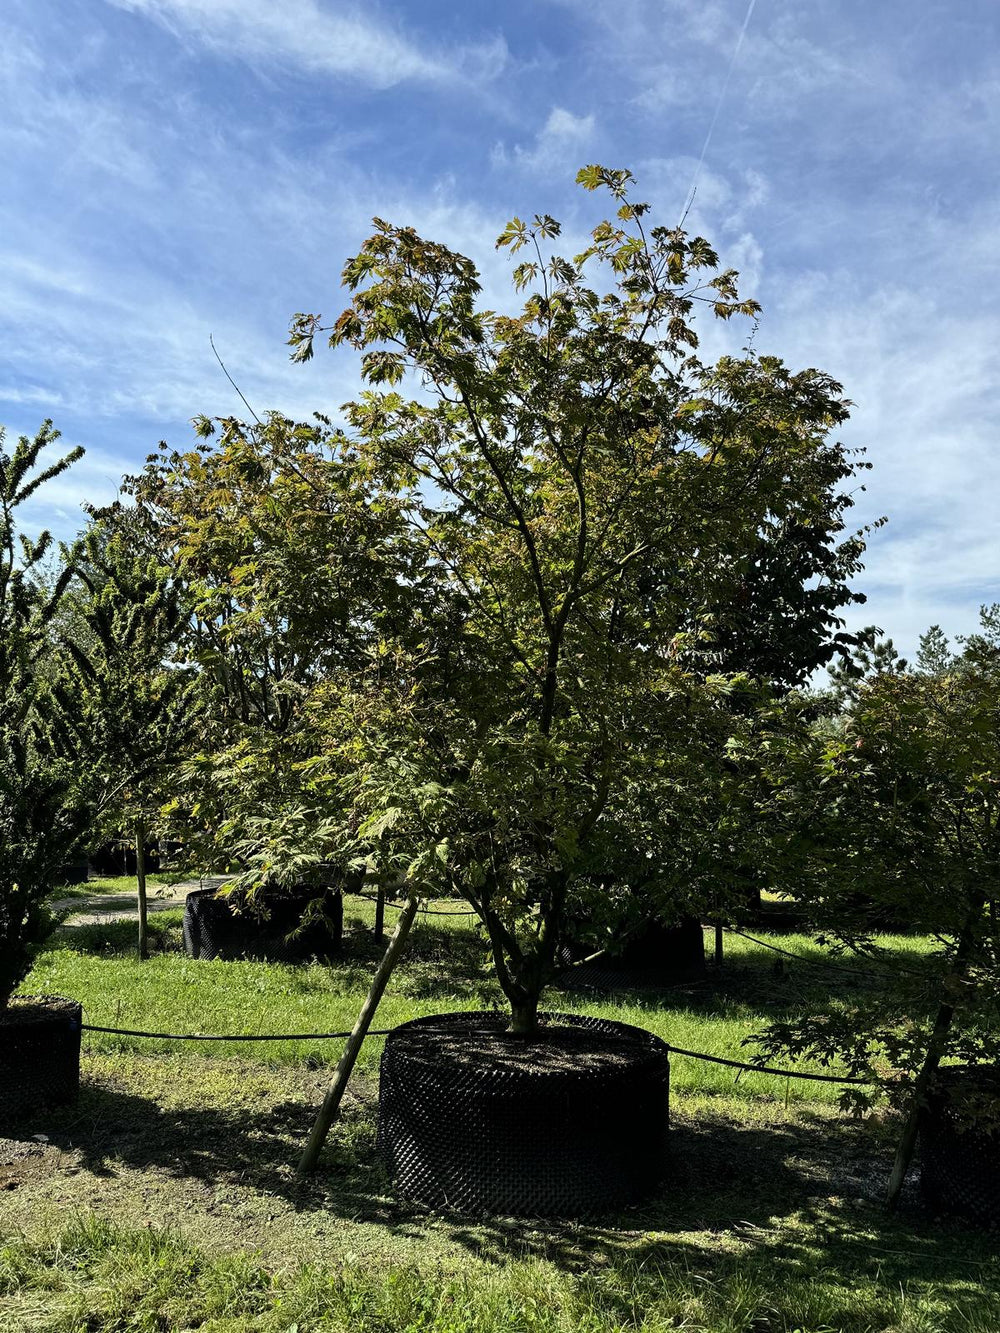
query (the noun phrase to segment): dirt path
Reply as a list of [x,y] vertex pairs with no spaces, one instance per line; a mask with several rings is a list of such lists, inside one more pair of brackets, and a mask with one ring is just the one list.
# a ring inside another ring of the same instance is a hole
[[[62,923],[63,927],[90,926],[135,918],[137,911],[135,893],[98,894],[91,897],[55,900],[50,905],[54,912],[68,912]],[[201,888],[218,887],[226,881],[222,876],[180,881],[150,889],[148,896],[148,909],[150,913],[182,908],[188,893]]]

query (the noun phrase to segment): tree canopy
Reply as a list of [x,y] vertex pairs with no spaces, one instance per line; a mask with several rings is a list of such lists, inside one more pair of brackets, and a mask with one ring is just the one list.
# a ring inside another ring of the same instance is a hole
[[731,744],[764,678],[787,689],[848,641],[838,611],[858,597],[848,585],[860,565],[863,537],[843,533],[854,461],[828,435],[848,414],[839,386],[826,375],[749,352],[707,366],[697,358],[696,310],[723,321],[758,314],[706,240],[648,222],[648,206],[630,199],[631,174],[588,166],[578,176],[585,189],[610,191],[617,216],[597,224],[579,254],[559,255],[560,225],[548,215],[508,223],[497,246],[515,257],[512,280],[524,303],[515,315],[485,309],[473,260],[383,219],[343,271],[351,302],[329,328],[311,314],[292,320],[293,359],[310,357],[317,335],[358,348],[367,389],[345,408],[343,429],[321,416],[310,426],[273,416],[256,425],[198,420],[205,443],[185,454],[162,451],[131,484],[149,540],[191,586],[196,612],[190,651],[219,684],[226,756],[208,783],[230,791],[218,804],[250,813],[225,827],[261,877],[329,858],[469,900],[479,915],[518,1030],[533,1031],[540,989],[552,974],[567,916],[611,926],[631,911],[675,911],[702,892],[684,819],[717,832],[727,826],[719,801],[734,771]]

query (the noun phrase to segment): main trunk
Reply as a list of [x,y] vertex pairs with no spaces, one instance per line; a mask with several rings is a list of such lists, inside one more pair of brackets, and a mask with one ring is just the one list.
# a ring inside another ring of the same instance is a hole
[[512,1035],[529,1038],[535,1035],[538,1029],[538,1010],[540,995],[536,993],[518,1002],[511,1002],[511,1024],[509,1030]]
[[946,1049],[956,1007],[950,996],[958,993],[968,971],[977,928],[985,903],[985,895],[980,894],[974,901],[958,942],[952,969],[947,980],[949,997],[941,1002],[921,1067],[915,1079],[908,1111],[901,1134],[887,1190],[886,1207],[892,1212],[897,1205],[918,1138],[921,1111],[926,1101],[927,1094]]
[[538,1008],[542,992],[553,976],[555,955],[562,923],[567,887],[565,875],[560,871],[538,886],[537,897],[531,895],[527,901],[537,903],[541,914],[541,923],[536,935],[529,932],[524,947],[512,928],[508,928],[490,903],[490,895],[486,893],[476,906],[488,931],[497,979],[511,1007],[510,1034],[529,1039],[538,1031]]

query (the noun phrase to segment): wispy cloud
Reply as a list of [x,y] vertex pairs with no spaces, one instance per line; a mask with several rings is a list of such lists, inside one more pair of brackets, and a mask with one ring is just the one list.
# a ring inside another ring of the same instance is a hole
[[[91,451],[50,502],[74,525],[78,498],[104,498],[162,435],[183,444],[192,414],[244,411],[210,351],[209,333],[254,407],[305,416],[314,408],[330,411],[357,393],[357,364],[345,350],[293,368],[283,338],[294,310],[340,313],[339,271],[378,213],[470,255],[482,269],[486,305],[509,309],[508,257],[492,245],[508,216],[549,210],[563,222],[568,252],[610,205],[573,189],[575,170],[588,159],[632,168],[658,222],[678,221],[717,105],[721,106],[688,219],[765,305],[756,345],[797,367],[816,365],[840,378],[856,406],[844,440],[868,447],[873,467],[854,512],[859,522],[887,512],[891,524],[873,536],[862,586],[872,598],[856,619],[878,621],[909,649],[931,619],[952,633],[972,627],[978,602],[1000,598],[1000,546],[994,537],[1000,461],[996,440],[1000,191],[988,155],[1000,127],[996,0],[925,0],[917,17],[905,0],[758,3],[727,87],[725,81],[749,0],[562,0],[485,12],[482,7],[353,0],[109,0],[106,4],[6,0],[0,25],[0,420],[28,433],[47,414]],[[748,327],[701,321],[703,356],[742,347]]]
[[150,17],[179,36],[193,38],[216,53],[231,54],[258,65],[291,64],[307,72],[349,76],[380,90],[403,82],[444,83],[492,80],[503,70],[508,58],[506,43],[498,36],[470,45],[451,48],[427,46],[406,35],[401,25],[373,9],[349,11],[344,5],[325,7],[313,0],[107,0],[118,7]]

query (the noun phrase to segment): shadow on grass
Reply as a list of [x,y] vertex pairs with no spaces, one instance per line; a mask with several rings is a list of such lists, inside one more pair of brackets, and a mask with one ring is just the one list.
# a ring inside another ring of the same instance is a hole
[[[136,955],[138,947],[138,919],[129,918],[119,920],[74,924],[61,924],[55,931],[48,942],[48,947],[70,949],[81,954],[106,955]],[[182,909],[175,908],[150,913],[148,920],[148,946],[152,953],[178,951],[181,947],[181,925]]]
[[[907,1013],[915,1015],[933,1001],[920,977],[931,965],[902,947],[886,951],[882,959],[870,966],[856,960],[842,964],[816,953],[813,961],[789,959],[758,948],[728,955],[720,970],[710,965],[703,978],[632,976],[615,968],[605,969],[603,978],[567,972],[549,989],[546,1008],[572,1008],[581,1003],[615,1001],[639,1007],[653,1005],[662,1012],[677,1010],[704,1016],[731,1016],[751,1009],[766,1019],[782,1020],[844,999],[877,1009],[884,989],[880,976],[894,965],[915,971],[913,997],[905,999]],[[483,969],[484,943],[476,928],[426,916],[415,925],[393,984],[406,998],[418,1001],[463,999],[472,1007],[490,1007],[499,994],[494,979]],[[384,952],[384,941],[376,939],[364,921],[356,918],[347,920],[341,953],[324,965],[343,989],[365,988]],[[135,956],[137,923],[130,919],[60,927],[50,945],[96,956]],[[150,914],[150,947],[156,954],[181,952],[180,908]]]
[[182,1182],[232,1186],[284,1199],[298,1214],[321,1213],[381,1227],[401,1237],[445,1236],[482,1260],[502,1264],[518,1258],[540,1258],[570,1272],[648,1271],[652,1282],[659,1267],[678,1265],[712,1277],[758,1261],[788,1283],[820,1273],[835,1286],[876,1270],[891,1285],[933,1281],[942,1292],[985,1275],[996,1254],[987,1237],[926,1216],[911,1185],[899,1218],[889,1220],[879,1207],[890,1150],[870,1128],[807,1112],[785,1122],[748,1124],[711,1111],[676,1115],[671,1135],[671,1170],[660,1196],[648,1204],[596,1222],[462,1218],[438,1214],[395,1200],[374,1149],[374,1080],[357,1079],[316,1174],[300,1180],[293,1169],[316,1110],[304,1101],[165,1109],[151,1098],[96,1084],[84,1086],[77,1105],[46,1117],[48,1140],[99,1179],[119,1174],[123,1167],[160,1173]]

